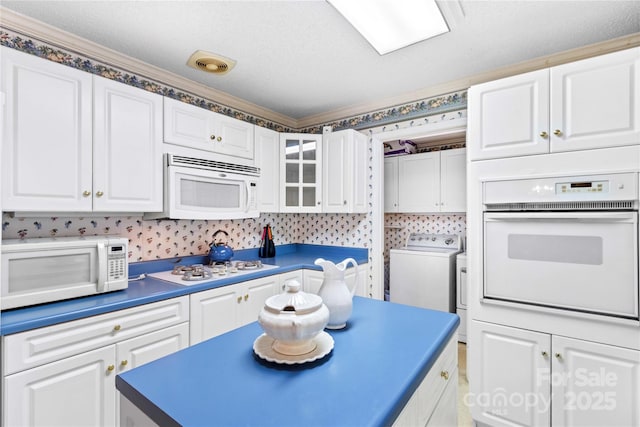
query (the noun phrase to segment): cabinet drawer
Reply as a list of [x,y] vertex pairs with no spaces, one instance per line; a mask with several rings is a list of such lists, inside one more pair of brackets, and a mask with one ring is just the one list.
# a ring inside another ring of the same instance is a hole
[[28,331],[3,337],[3,374],[7,375],[104,346],[146,333],[184,322],[189,320],[189,299],[185,296],[123,310]]

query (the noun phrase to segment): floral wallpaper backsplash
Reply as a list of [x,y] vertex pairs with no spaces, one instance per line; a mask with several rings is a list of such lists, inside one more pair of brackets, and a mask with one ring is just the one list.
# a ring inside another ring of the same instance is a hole
[[[114,235],[129,238],[129,261],[142,261],[183,256],[206,254],[212,241],[213,232],[221,229],[230,234],[227,243],[235,249],[259,248],[262,229],[267,224],[271,225],[275,245],[302,243],[357,247],[366,248],[369,244],[370,224],[366,214],[264,214],[257,218],[230,220],[144,220],[141,216],[83,217],[53,217],[13,218],[5,212],[2,217],[2,238],[60,237],[88,235]],[[226,241],[226,236],[219,234],[216,241]]]
[[423,214],[413,214],[389,213],[385,215],[384,225],[385,227],[385,240],[384,255],[385,263],[389,262],[390,249],[399,248],[405,246],[409,234],[415,232],[435,234],[448,234],[459,235],[463,237],[466,235],[466,214],[460,213],[447,213],[427,215]]

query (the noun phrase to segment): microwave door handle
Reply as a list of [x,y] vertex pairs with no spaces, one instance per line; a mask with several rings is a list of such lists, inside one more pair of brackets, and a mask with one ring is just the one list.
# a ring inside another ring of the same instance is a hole
[[107,252],[106,247],[104,243],[97,243],[98,261],[98,275],[97,292],[104,292],[106,287],[107,265]]
[[245,180],[246,191],[245,204],[245,212],[248,212],[250,208],[249,204],[250,200],[250,186],[249,181],[247,181]]

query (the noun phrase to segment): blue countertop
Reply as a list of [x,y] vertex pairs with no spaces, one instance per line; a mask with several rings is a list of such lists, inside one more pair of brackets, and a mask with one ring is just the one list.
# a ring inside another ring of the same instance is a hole
[[[46,326],[146,304],[240,282],[301,269],[322,270],[312,263],[320,257],[336,262],[341,262],[344,258],[353,257],[359,264],[368,263],[368,249],[330,246],[298,244],[289,244],[276,247],[276,258],[262,258],[263,263],[277,265],[278,269],[257,270],[253,273],[244,275],[239,278],[232,277],[190,286],[182,286],[149,277],[142,280],[130,281],[127,289],[113,292],[17,309],[8,310],[0,312],[0,335],[6,335]],[[169,270],[177,263],[189,264],[207,262],[207,256],[190,256],[170,259],[133,263],[129,267],[129,276],[134,277],[143,274]],[[237,250],[231,261],[257,259],[258,249]]]
[[280,365],[262,361],[253,354],[252,344],[263,331],[256,322],[116,376],[116,388],[128,399],[159,425],[168,426],[242,425],[279,426],[374,426],[391,425],[430,369],[459,324],[458,315],[363,298],[355,297],[353,313],[345,330],[327,331],[335,341],[334,350],[325,358],[307,365]]

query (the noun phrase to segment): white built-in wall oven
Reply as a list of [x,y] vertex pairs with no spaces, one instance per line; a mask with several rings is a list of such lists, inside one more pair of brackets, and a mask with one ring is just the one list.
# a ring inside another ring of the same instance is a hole
[[638,240],[638,173],[617,173],[599,175],[489,181],[484,183],[483,194],[484,272],[483,301],[523,305],[544,310],[565,310],[573,312],[639,320]]

